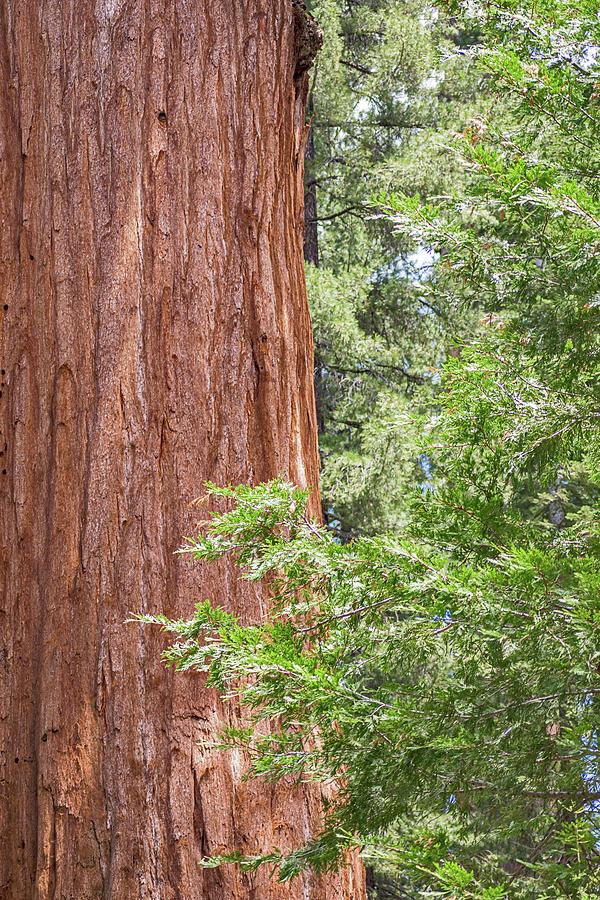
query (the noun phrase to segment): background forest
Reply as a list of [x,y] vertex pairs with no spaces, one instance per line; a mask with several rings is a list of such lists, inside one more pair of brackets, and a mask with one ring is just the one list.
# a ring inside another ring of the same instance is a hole
[[169,662],[209,672],[210,682],[225,691],[236,689],[254,721],[277,719],[272,730],[236,729],[222,735],[225,744],[248,748],[258,777],[317,779],[338,787],[318,841],[299,849],[282,848],[265,857],[237,861],[248,869],[269,862],[286,879],[304,867],[335,868],[351,845],[363,848],[371,898],[588,898],[600,896],[598,726],[600,703],[599,495],[600,125],[600,22],[595,1],[548,0],[425,4],[416,0],[317,0],[309,7],[324,29],[325,43],[312,76],[308,113],[312,123],[306,158],[306,266],[315,342],[315,383],[321,454],[324,526],[306,518],[304,494],[282,480],[255,488],[208,489],[224,511],[185,550],[205,561],[234,552],[246,578],[272,578],[274,605],[269,620],[246,626],[207,601],[189,622],[147,617],[176,633]]

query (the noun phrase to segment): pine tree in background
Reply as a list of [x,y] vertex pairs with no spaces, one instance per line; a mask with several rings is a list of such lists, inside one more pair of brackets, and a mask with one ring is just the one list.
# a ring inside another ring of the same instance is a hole
[[[484,73],[475,72],[467,57],[441,53],[476,38],[427,3],[398,0],[347,2],[324,0],[311,6],[325,31],[324,47],[316,65],[308,108],[312,124],[307,150],[305,195],[307,280],[315,338],[315,378],[322,461],[322,486],[325,518],[336,526],[341,539],[394,527],[405,519],[403,495],[411,485],[428,477],[420,465],[411,418],[432,403],[436,369],[445,359],[447,344],[468,333],[470,324],[463,311],[437,301],[431,277],[433,258],[393,228],[388,217],[381,216],[372,198],[383,184],[401,185],[403,190],[428,196],[446,192],[461,171],[449,162],[443,139],[486,106]],[[400,445],[392,434],[403,421],[404,439]]]

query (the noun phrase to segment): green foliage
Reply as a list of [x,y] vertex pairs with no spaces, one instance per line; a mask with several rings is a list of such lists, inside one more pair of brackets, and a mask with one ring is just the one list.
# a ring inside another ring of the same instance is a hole
[[[390,442],[408,439],[391,466],[404,502],[400,513],[380,504],[369,524],[395,515],[395,531],[341,543],[338,530],[322,526],[305,515],[306,496],[281,479],[269,485],[208,490],[231,504],[184,552],[207,562],[233,553],[247,579],[267,581],[273,598],[268,617],[245,626],[206,601],[188,623],[149,617],[177,636],[166,657],[172,665],[207,672],[211,685],[238,695],[250,718],[246,727],[224,733],[222,744],[246,748],[252,761],[249,775],[275,780],[285,776],[331,782],[338,787],[317,839],[306,846],[273,851],[242,865],[270,864],[286,880],[308,865],[322,871],[337,866],[350,843],[360,846],[372,863],[394,873],[404,896],[481,900],[550,900],[600,897],[600,783],[598,733],[600,706],[600,488],[600,319],[600,140],[597,116],[599,23],[595,4],[572,5],[559,0],[523,5],[510,3],[451,3],[447,8],[477,40],[458,48],[486,73],[499,101],[494,111],[474,117],[452,144],[453,165],[464,167],[462,179],[440,199],[402,191],[376,198],[406,245],[427,248],[435,257],[430,288],[444,308],[475,310],[480,324],[445,363],[436,399],[410,404],[391,390],[385,419]],[[343,276],[314,272],[318,330],[326,336],[329,365],[355,351],[362,372],[383,362],[400,365],[398,347],[362,325],[371,296],[362,267],[353,265]],[[330,384],[333,414],[352,415],[342,384]],[[356,389],[358,408],[368,409],[370,385],[363,377]],[[351,448],[340,456],[333,444],[341,479]],[[341,326],[334,328],[328,306],[335,309]],[[270,730],[252,728],[266,718]],[[366,465],[362,446],[356,465]]]
[[[596,556],[598,532],[548,544],[543,530],[502,514],[502,501],[455,492],[426,497],[415,511],[414,537],[366,539],[344,547],[303,514],[292,487],[277,481],[271,488],[231,490],[228,496],[244,500],[220,518],[189,551],[200,560],[242,550],[246,578],[273,577],[273,611],[267,620],[243,628],[233,615],[201,603],[192,622],[163,623],[180,637],[168,653],[169,662],[209,673],[210,683],[224,691],[235,691],[255,721],[266,718],[278,725],[269,732],[228,731],[222,742],[250,750],[253,775],[276,780],[284,776],[337,781],[340,799],[329,811],[320,840],[304,848],[264,857],[264,863],[281,863],[280,878],[292,877],[304,864],[321,869],[335,865],[351,839],[390,859],[424,889],[444,890],[443,897],[565,896],[551,884],[595,886],[597,807],[599,792],[596,733],[600,695],[600,612]],[[257,544],[257,522],[270,521],[270,529]],[[509,890],[510,866],[515,860],[518,879]]]
[[[399,341],[387,342],[375,332],[367,332],[361,325],[360,319],[370,301],[367,276],[363,269],[354,269],[337,275],[327,268],[317,269],[311,266],[307,270],[307,281],[312,298],[313,329],[318,337],[317,380],[320,408],[326,422],[319,440],[324,464],[320,485],[326,500],[329,520],[334,522],[340,535],[346,536],[360,529],[367,533],[399,525],[404,517],[402,496],[415,482],[425,477],[418,464],[415,414],[424,410],[432,389],[426,379],[407,370],[405,357]],[[421,317],[412,329],[407,322],[406,338],[414,341],[415,348],[432,343],[435,327],[432,317]],[[397,442],[397,432],[400,425],[405,433],[402,443]]]
[[324,517],[337,528],[340,539],[399,526],[404,517],[402,496],[415,481],[423,478],[409,427],[401,444],[390,436],[395,421],[408,421],[431,406],[436,387],[436,369],[444,359],[448,342],[469,333],[469,317],[452,305],[438,303],[430,276],[433,260],[398,231],[372,200],[376,191],[390,183],[429,194],[445,192],[460,176],[458,165],[449,165],[443,138],[484,105],[485,89],[467,57],[441,53],[462,40],[462,32],[434,9],[416,0],[364,0],[349,3],[329,0],[312,6],[325,31],[325,44],[317,62],[310,101],[314,158],[307,159],[307,191],[316,193],[319,268],[307,265],[307,284],[314,329],[316,364],[315,379],[323,471],[321,484]]

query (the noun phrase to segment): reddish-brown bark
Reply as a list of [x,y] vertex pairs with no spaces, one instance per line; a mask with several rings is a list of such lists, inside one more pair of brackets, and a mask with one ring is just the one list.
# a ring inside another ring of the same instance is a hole
[[290,0],[5,0],[0,6],[0,553],[2,643],[0,648],[1,808],[0,896],[12,899],[186,898],[362,898],[363,872],[355,859],[341,875],[278,886],[261,873],[254,881],[232,869],[200,870],[197,857],[235,847],[248,851],[299,844],[315,827],[320,807],[317,789],[291,793],[240,780],[244,759],[210,752],[203,744],[222,721],[237,717],[194,677],[167,673],[159,657],[165,639],[154,629],[123,623],[131,609],[186,615],[207,595],[250,617],[258,615],[263,598],[240,583],[231,567],[196,567],[173,554],[198,515],[190,505],[205,480],[258,482],[284,471],[301,484],[317,484],[317,456],[310,331],[302,272],[302,191],[305,76],[295,77],[297,29]]

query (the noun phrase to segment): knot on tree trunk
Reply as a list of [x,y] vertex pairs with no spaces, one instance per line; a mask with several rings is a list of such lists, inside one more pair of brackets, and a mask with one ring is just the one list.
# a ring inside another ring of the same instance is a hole
[[311,67],[317,54],[323,45],[323,31],[317,22],[307,9],[303,0],[292,0],[292,7],[294,18],[296,62],[294,77],[301,76]]

